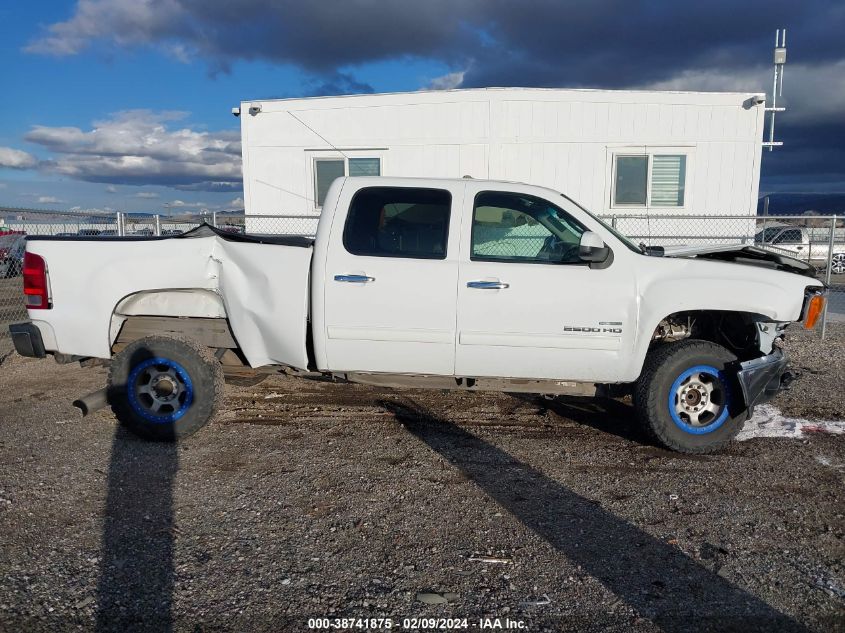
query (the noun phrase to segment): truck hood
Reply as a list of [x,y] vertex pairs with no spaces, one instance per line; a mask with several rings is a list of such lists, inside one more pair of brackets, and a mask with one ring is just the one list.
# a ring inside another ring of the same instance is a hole
[[699,246],[677,245],[662,247],[649,247],[648,254],[655,256],[670,257],[679,257],[722,261],[739,264],[756,266],[804,275],[815,278],[816,270],[812,265],[792,257],[769,251],[756,246],[736,244],[713,246]]

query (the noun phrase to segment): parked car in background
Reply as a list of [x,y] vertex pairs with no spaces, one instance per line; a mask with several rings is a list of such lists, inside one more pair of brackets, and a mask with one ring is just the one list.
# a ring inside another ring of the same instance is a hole
[[[779,224],[760,230],[755,236],[755,245],[786,254],[807,262],[819,268],[826,268],[830,249],[828,239],[812,241],[809,231],[805,228],[789,225]],[[845,245],[834,244],[831,260],[831,272],[835,274],[845,274]]]
[[26,242],[26,237],[24,233],[18,232],[7,232],[0,235],[0,278],[7,278],[16,276],[21,273]]

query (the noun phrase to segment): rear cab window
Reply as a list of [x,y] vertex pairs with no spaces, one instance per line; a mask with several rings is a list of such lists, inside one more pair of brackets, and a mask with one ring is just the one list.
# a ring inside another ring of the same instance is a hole
[[353,197],[346,220],[343,235],[343,246],[351,255],[421,259],[446,259],[452,198],[450,191],[438,189],[399,187],[368,187],[360,190]]

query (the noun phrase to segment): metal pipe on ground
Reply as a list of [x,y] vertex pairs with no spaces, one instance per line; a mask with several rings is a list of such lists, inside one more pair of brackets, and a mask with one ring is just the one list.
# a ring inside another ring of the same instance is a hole
[[93,392],[74,401],[73,401],[72,405],[80,409],[84,417],[94,412],[107,406],[108,404],[107,389],[103,387],[103,389]]

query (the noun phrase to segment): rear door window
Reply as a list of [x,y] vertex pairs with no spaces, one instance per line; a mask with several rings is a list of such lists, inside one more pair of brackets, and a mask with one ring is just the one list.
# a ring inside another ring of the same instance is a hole
[[343,240],[344,247],[350,254],[364,256],[429,259],[445,259],[451,208],[451,194],[445,190],[421,188],[389,187],[368,187],[357,192],[352,200],[344,229]]

